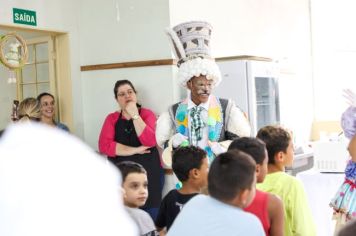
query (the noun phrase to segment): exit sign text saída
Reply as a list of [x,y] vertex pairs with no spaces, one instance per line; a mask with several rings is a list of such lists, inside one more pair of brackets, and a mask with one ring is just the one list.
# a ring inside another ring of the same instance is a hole
[[22,9],[17,8],[13,8],[13,22],[15,23],[29,25],[36,26],[37,24],[36,16],[36,12],[34,11]]

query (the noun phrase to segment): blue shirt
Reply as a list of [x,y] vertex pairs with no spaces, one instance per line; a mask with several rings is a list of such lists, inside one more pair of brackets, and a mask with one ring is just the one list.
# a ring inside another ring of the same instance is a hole
[[64,124],[59,122],[56,122],[56,127],[65,131],[69,132],[69,128]]
[[167,236],[180,236],[184,235],[205,236],[214,236],[221,235],[232,236],[230,235],[243,236],[264,236],[265,234],[262,226],[257,217],[236,207],[224,203],[209,196],[202,195],[198,195],[193,198],[185,205],[180,213],[175,220],[172,226],[168,232]]

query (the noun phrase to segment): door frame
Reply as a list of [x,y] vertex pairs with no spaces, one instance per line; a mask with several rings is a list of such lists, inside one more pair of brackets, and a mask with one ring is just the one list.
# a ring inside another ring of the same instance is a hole
[[[27,27],[22,27],[14,26],[10,25],[0,24],[0,29],[11,32],[12,31],[18,32],[21,36],[21,33],[25,34],[30,33],[38,34],[40,36],[36,38],[44,38],[41,40],[48,40],[48,37],[51,38],[50,42],[52,43],[47,46],[55,49],[51,51],[49,57],[55,60],[48,60],[53,62],[49,67],[50,70],[49,73],[53,73],[54,77],[54,81],[50,83],[50,91],[56,98],[56,102],[58,111],[57,115],[60,121],[66,124],[72,132],[74,132],[73,111],[73,97],[71,73],[70,58],[70,48],[69,35],[67,32],[59,31],[51,31],[39,29],[35,29]],[[26,39],[25,37],[25,41],[31,42],[31,39]],[[19,96],[19,92],[17,89],[17,97]]]

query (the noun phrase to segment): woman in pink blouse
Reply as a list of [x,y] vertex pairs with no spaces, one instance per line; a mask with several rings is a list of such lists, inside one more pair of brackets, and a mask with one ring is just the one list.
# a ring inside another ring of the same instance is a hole
[[161,183],[160,178],[162,171],[160,163],[159,156],[156,146],[155,132],[156,118],[155,114],[150,109],[142,108],[137,102],[136,91],[132,83],[127,80],[120,80],[116,82],[114,89],[115,98],[118,103],[120,110],[109,114],[106,118],[102,127],[99,139],[99,151],[108,156],[108,159],[115,164],[124,161],[133,161],[139,163],[146,169],[148,177],[148,188],[149,196],[143,208],[155,219],[161,200]]

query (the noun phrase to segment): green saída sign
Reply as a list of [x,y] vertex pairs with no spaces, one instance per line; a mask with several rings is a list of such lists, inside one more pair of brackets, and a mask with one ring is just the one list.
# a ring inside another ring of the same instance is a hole
[[36,12],[35,11],[27,10],[23,9],[13,8],[13,22],[15,23],[28,25],[37,26]]

